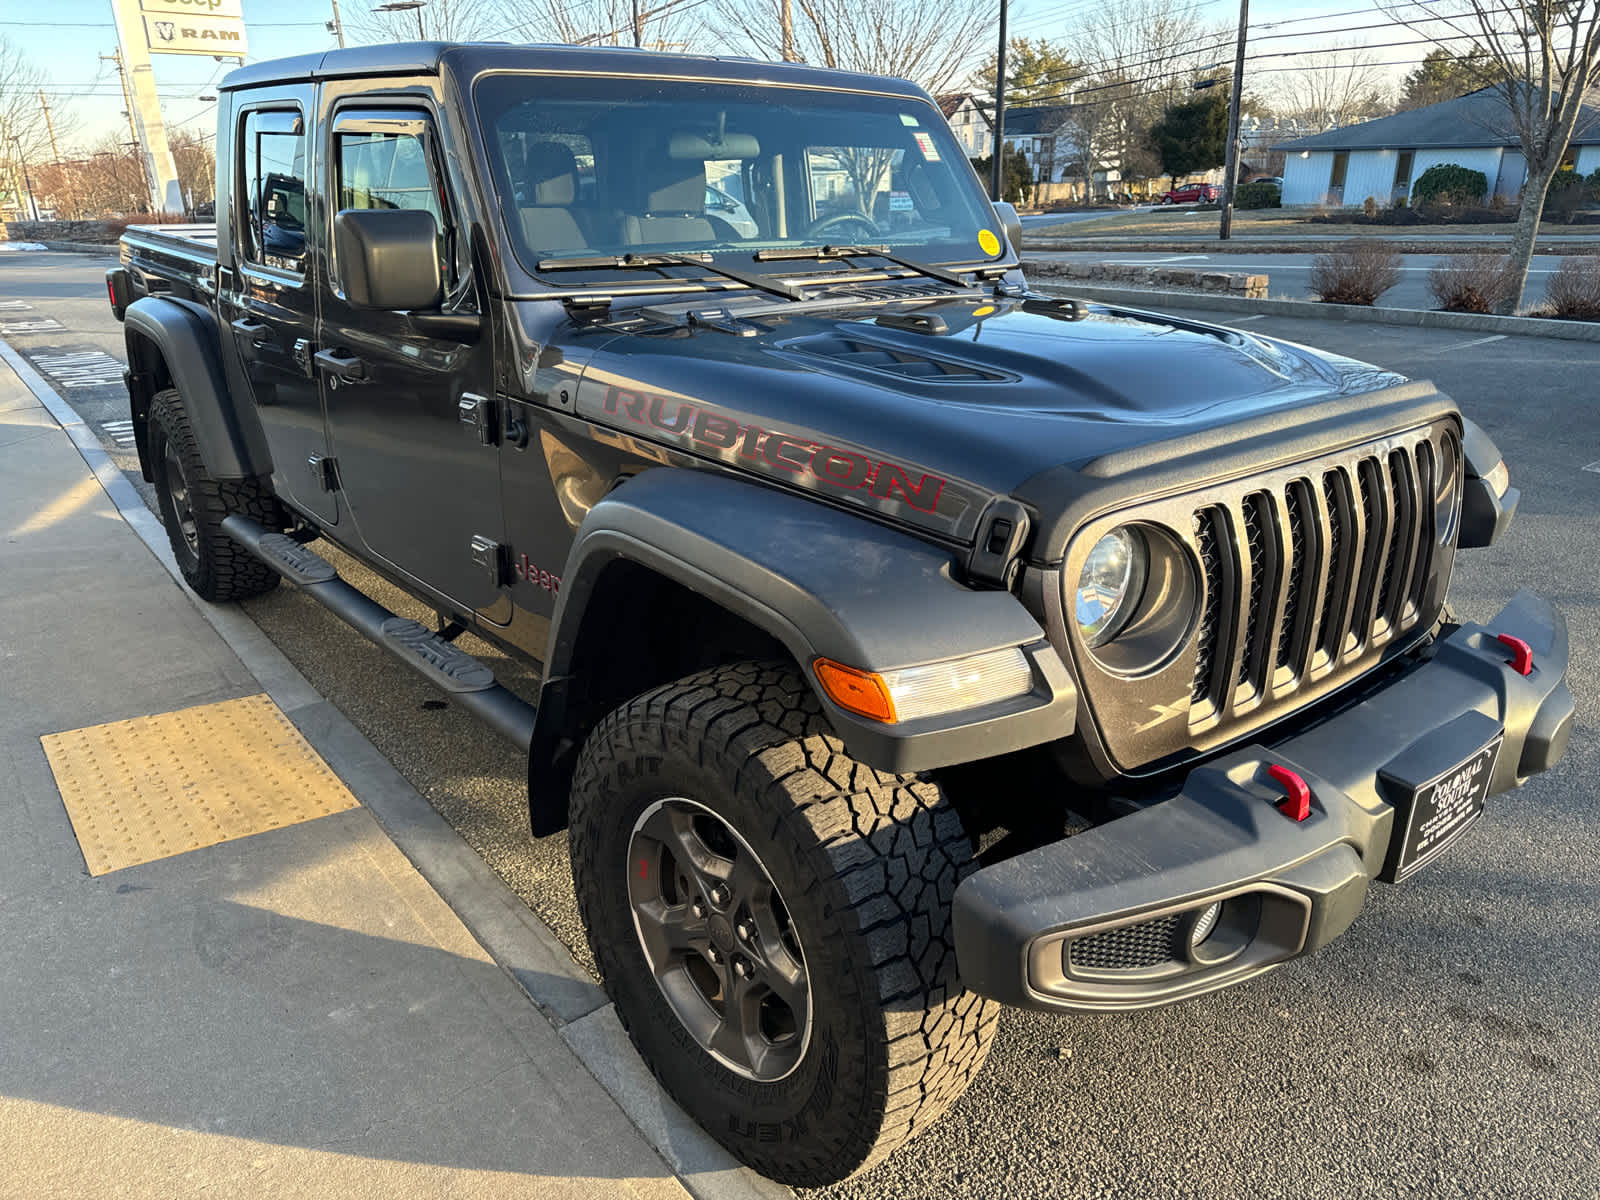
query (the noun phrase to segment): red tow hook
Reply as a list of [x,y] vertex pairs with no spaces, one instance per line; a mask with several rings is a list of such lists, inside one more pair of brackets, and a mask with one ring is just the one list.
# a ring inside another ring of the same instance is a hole
[[1521,676],[1529,676],[1533,670],[1533,651],[1526,641],[1509,634],[1502,633],[1497,635],[1497,640],[1512,651],[1512,656],[1508,661]]
[[1287,793],[1286,797],[1276,803],[1276,807],[1283,813],[1298,822],[1307,820],[1311,811],[1311,791],[1305,780],[1297,773],[1281,765],[1268,765],[1268,775],[1283,787]]

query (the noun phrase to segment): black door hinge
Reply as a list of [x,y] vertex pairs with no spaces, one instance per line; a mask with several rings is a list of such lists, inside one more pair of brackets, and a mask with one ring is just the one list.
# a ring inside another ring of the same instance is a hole
[[470,542],[470,553],[473,560],[490,577],[493,587],[504,587],[508,579],[506,549],[497,542],[482,535],[474,535]]
[[325,492],[332,493],[340,490],[340,484],[336,457],[313,454],[307,459],[307,464],[320,489]]
[[494,445],[497,436],[496,405],[492,398],[465,392],[458,401],[458,413],[461,423],[473,429],[478,442],[483,445]]

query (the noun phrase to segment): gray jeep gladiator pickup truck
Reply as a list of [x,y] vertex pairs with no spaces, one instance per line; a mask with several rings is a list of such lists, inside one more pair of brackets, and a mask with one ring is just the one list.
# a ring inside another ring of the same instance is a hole
[[[216,228],[130,230],[107,288],[125,329],[138,451],[189,585],[207,601],[239,600],[288,579],[527,751],[532,833],[569,832],[576,891],[597,964],[632,1040],[669,1093],[747,1164],[794,1185],[833,1182],[882,1159],[956,1100],[981,1066],[1003,1004],[1050,1010],[1132,1010],[1234,985],[1324,945],[1357,918],[1372,879],[1404,879],[1464,834],[1487,800],[1555,764],[1572,728],[1565,623],[1552,606],[1524,591],[1487,625],[1457,624],[1444,606],[1456,552],[1500,537],[1519,499],[1493,442],[1432,386],[1302,347],[1171,317],[1032,293],[1018,268],[1016,214],[990,202],[928,94],[907,83],[788,64],[559,47],[411,44],[344,50],[237,69],[220,85]],[[437,629],[395,615],[355,589],[310,545],[322,537],[437,612]],[[465,628],[539,668],[538,695],[516,695],[452,641]]]

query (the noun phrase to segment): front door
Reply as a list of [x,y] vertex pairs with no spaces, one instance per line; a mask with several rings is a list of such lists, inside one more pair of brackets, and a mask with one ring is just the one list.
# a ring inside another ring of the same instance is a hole
[[237,149],[229,215],[235,268],[218,292],[226,336],[234,339],[245,382],[255,402],[272,455],[274,492],[325,524],[337,523],[339,508],[325,469],[327,448],[319,384],[312,366],[318,273],[307,243],[308,128],[313,87],[300,85],[274,90],[241,110],[233,134]]
[[426,209],[437,218],[446,311],[477,311],[481,302],[469,255],[462,253],[458,212],[443,181],[438,128],[429,109],[363,96],[342,101],[325,93],[324,139],[327,285],[322,291],[318,367],[321,376],[330,445],[335,456],[342,495],[357,537],[369,552],[452,603],[458,611],[504,625],[511,607],[502,584],[505,573],[492,365],[492,341],[486,320],[480,336],[470,343],[420,333],[406,313],[354,308],[340,286],[341,265],[332,238],[333,215],[340,210],[376,208]]

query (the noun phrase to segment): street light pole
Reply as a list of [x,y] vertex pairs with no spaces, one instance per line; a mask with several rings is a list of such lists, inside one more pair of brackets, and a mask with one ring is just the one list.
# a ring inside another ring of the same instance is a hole
[[1000,0],[998,45],[996,67],[995,108],[991,170],[991,198],[997,202],[1003,199],[1002,189],[1003,183],[1005,77],[1007,42],[1007,16],[1008,0]]
[[1221,204],[1219,240],[1230,240],[1234,201],[1240,158],[1239,135],[1243,77],[1245,63],[1249,0],[1240,0],[1240,12],[1230,98],[1223,192]]

